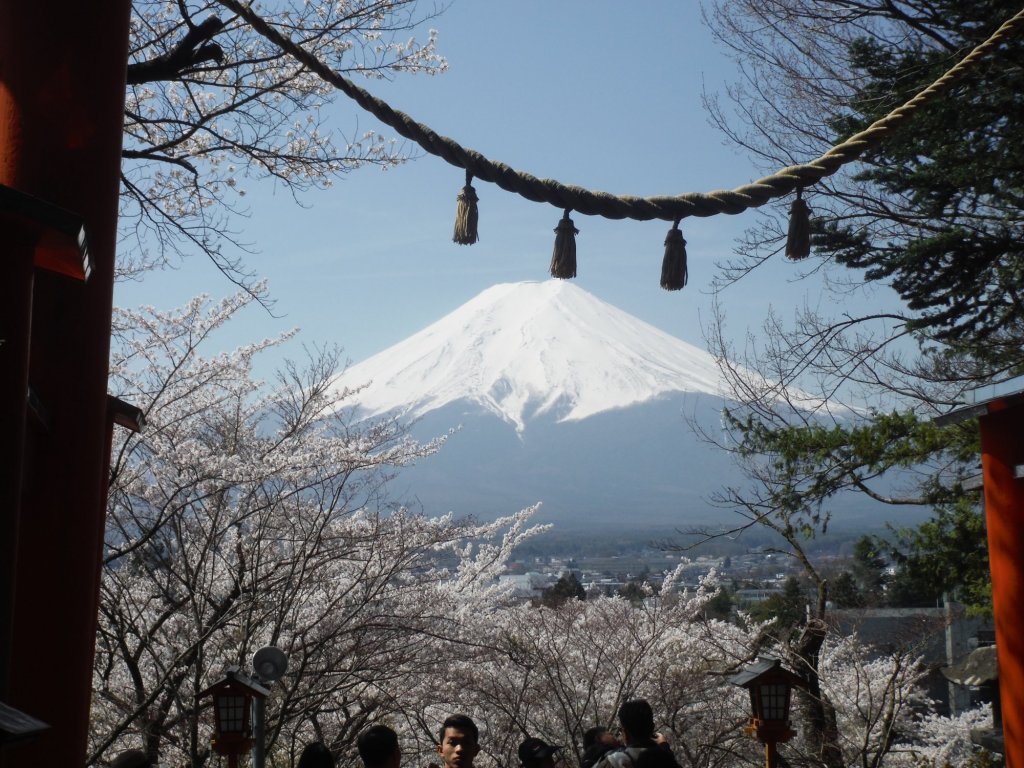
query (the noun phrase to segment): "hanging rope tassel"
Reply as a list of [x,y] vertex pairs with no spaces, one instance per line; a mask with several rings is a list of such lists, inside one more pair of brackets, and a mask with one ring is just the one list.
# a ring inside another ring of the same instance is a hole
[[807,203],[802,199],[802,189],[798,187],[796,197],[791,206],[785,253],[786,257],[792,260],[798,260],[806,258],[810,253],[810,216],[811,210]]
[[472,245],[478,241],[478,198],[475,190],[472,185],[472,174],[467,171],[466,176],[466,183],[459,194],[453,238],[454,242],[461,245]]
[[661,280],[661,287],[666,290],[673,291],[681,290],[688,282],[686,243],[679,227],[680,219],[675,219],[672,227],[666,235]]
[[550,269],[551,276],[556,278],[567,279],[576,277],[576,252],[575,235],[579,233],[569,215],[571,210],[566,208],[562,218],[555,229],[556,237]]

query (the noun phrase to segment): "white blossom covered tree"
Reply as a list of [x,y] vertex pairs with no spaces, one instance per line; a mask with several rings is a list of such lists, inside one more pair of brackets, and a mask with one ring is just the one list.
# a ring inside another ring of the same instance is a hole
[[458,639],[452,619],[472,605],[476,611],[501,599],[491,584],[516,543],[529,533],[529,510],[489,525],[427,517],[387,502],[386,483],[392,469],[431,454],[439,443],[416,444],[391,419],[353,426],[327,385],[338,361],[335,353],[313,353],[306,368],[289,364],[272,387],[252,378],[252,357],[274,342],[257,343],[226,354],[203,357],[200,346],[252,298],[243,294],[216,306],[198,298],[180,312],[118,312],[112,366],[112,388],[144,409],[148,428],[141,434],[118,435],[114,447],[96,665],[92,763],[109,756],[119,747],[142,744],[165,765],[203,765],[209,756],[209,718],[197,714],[195,697],[230,664],[246,665],[255,649],[271,643],[290,656],[289,674],[275,689],[269,711],[268,739],[282,766],[316,734],[341,751],[367,722],[408,709],[420,711],[425,702],[409,696],[443,644]]
[[[205,253],[230,280],[253,292],[258,283],[242,262],[247,248],[238,231],[238,215],[245,215],[245,187],[256,180],[270,178],[293,194],[329,186],[336,178],[364,164],[389,165],[403,160],[403,146],[372,131],[358,130],[347,136],[342,128],[358,126],[356,119],[343,125],[328,123],[324,112],[337,93],[293,58],[271,44],[228,8],[213,0],[133,0],[122,172],[121,241],[118,257],[120,273],[130,275],[198,253]],[[260,16],[330,67],[347,75],[377,78],[416,73],[437,74],[448,66],[436,50],[434,30],[423,30],[419,41],[414,33],[441,10],[437,4],[415,0],[343,0],[333,3],[288,1],[253,5]]]
[[726,674],[751,654],[755,635],[742,626],[703,618],[703,608],[717,590],[712,579],[694,593],[675,593],[679,573],[666,577],[658,598],[649,591],[645,602],[636,606],[621,597],[566,601],[558,607],[524,605],[477,618],[467,631],[484,643],[487,662],[448,680],[444,699],[471,702],[490,738],[485,747],[500,765],[514,766],[516,745],[528,734],[568,746],[571,763],[579,758],[583,732],[593,725],[614,726],[617,709],[627,699],[641,697],[650,700],[660,728],[676,746],[677,757],[682,765],[709,766],[734,764],[734,751],[756,753],[739,727],[746,723],[747,706],[744,692],[728,684]]

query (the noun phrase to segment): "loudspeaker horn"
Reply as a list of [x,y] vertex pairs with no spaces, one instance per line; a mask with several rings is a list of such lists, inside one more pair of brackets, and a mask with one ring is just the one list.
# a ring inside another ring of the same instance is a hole
[[287,669],[288,659],[285,653],[275,646],[266,646],[256,651],[252,660],[253,670],[261,682],[271,683],[277,681]]

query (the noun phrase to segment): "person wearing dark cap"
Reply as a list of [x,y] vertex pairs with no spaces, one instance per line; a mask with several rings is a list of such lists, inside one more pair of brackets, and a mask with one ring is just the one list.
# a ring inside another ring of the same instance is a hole
[[564,748],[560,745],[550,745],[539,738],[531,737],[524,740],[519,746],[518,755],[523,768],[554,768],[555,764],[554,756]]

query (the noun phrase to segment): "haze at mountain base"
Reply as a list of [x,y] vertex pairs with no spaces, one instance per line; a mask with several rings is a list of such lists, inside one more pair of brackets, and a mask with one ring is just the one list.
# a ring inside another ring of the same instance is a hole
[[517,434],[506,421],[461,401],[425,415],[414,427],[414,435],[424,439],[461,424],[437,455],[401,472],[394,486],[400,496],[411,495],[429,512],[454,511],[457,515],[472,514],[487,519],[542,501],[538,521],[592,525],[639,524],[680,525],[712,521],[721,513],[709,507],[706,498],[731,469],[729,457],[696,440],[683,418],[685,413],[715,420],[723,401],[707,396],[676,394],[566,423],[543,417],[529,421],[523,434]]

